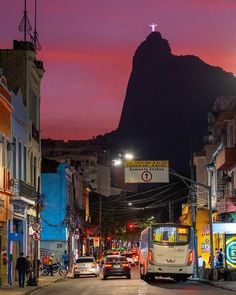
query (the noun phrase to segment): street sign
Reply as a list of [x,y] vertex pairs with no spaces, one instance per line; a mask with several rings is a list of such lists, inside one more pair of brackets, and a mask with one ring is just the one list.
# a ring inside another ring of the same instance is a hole
[[165,183],[169,182],[169,163],[167,160],[163,161],[154,160],[152,161],[148,161],[150,160],[144,161],[128,160],[124,162],[125,170],[125,183]]
[[37,232],[41,230],[41,225],[37,222],[36,222],[32,225],[32,229]]
[[41,237],[40,234],[41,233],[35,232],[34,232],[32,236],[33,240],[35,241],[39,241]]

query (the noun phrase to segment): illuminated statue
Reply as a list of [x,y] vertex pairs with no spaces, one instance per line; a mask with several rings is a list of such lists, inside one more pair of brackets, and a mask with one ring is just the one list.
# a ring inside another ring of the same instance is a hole
[[150,26],[152,28],[152,32],[154,32],[157,25],[157,24],[152,23]]

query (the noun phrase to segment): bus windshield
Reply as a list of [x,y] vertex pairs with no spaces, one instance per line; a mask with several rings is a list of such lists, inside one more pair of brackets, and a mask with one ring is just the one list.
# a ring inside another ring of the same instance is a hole
[[153,228],[153,242],[155,242],[159,244],[176,244],[174,245],[183,244],[188,244],[190,241],[190,229],[189,227],[179,226],[165,225],[161,225]]

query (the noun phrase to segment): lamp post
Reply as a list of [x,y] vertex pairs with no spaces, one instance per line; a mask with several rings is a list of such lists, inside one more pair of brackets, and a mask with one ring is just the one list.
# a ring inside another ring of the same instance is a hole
[[214,260],[213,243],[213,231],[212,212],[212,195],[211,186],[206,185],[195,181],[191,179],[181,175],[171,169],[170,171],[169,169],[169,173],[175,176],[181,178],[179,179],[185,180],[195,185],[197,185],[204,188],[208,191],[208,196],[209,214],[209,226],[210,244],[210,252],[211,272],[213,273],[214,264]]

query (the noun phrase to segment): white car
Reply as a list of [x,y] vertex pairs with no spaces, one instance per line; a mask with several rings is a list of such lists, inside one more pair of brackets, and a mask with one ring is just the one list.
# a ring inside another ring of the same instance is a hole
[[74,278],[79,277],[82,275],[93,275],[97,277],[99,276],[99,267],[94,258],[95,257],[79,257],[76,261],[75,265],[74,266]]

